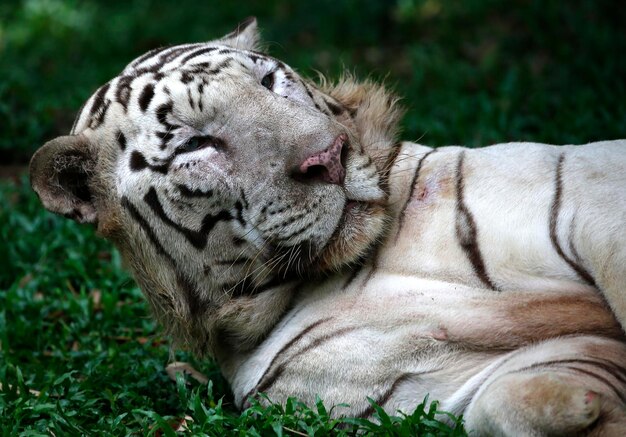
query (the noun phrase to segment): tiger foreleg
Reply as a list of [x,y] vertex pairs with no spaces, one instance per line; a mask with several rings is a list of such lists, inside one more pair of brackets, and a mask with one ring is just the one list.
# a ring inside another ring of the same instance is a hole
[[574,336],[553,339],[513,352],[482,382],[465,411],[467,429],[481,435],[532,436],[556,435],[623,436],[626,429],[626,368],[623,364],[626,360],[626,346],[621,342],[593,336]]
[[600,395],[552,373],[537,374],[514,373],[500,376],[493,381],[489,385],[471,405],[466,417],[466,428],[481,435],[508,436],[576,435],[587,429],[598,419],[601,409]]

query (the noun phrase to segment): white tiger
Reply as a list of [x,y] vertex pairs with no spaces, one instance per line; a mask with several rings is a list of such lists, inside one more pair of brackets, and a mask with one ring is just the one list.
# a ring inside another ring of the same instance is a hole
[[370,395],[389,412],[410,411],[427,395],[442,402],[442,409],[465,416],[467,428],[478,434],[540,435],[588,432],[593,435],[621,435],[626,424],[626,344],[617,320],[626,323],[626,140],[562,147],[517,142],[472,150],[459,147],[432,148],[394,140],[399,111],[395,99],[380,86],[347,78],[335,85],[314,86],[280,61],[256,51],[258,33],[253,18],[222,39],[154,50],[130,63],[121,74],[95,92],[80,112],[70,135],[47,142],[31,161],[32,184],[46,208],[81,222],[96,223],[98,232],[116,244],[152,306],[154,314],[181,345],[215,358],[232,386],[238,407],[261,391],[277,402],[293,395],[311,403],[317,394],[329,404],[349,403],[347,414],[366,417],[374,413],[365,398]]

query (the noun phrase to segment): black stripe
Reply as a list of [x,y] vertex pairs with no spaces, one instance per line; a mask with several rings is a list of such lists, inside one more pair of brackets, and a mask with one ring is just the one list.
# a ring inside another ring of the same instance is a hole
[[179,56],[189,52],[193,50],[201,44],[200,43],[196,44],[192,44],[179,47],[175,48],[168,52],[160,55],[158,63],[162,66],[174,60]]
[[207,301],[202,300],[196,288],[188,278],[179,274],[177,276],[177,286],[183,291],[183,295],[187,304],[189,312],[192,317],[197,317],[197,316],[205,313],[209,306]]
[[316,102],[312,92],[307,84],[303,81],[300,82],[303,84],[303,85],[307,94],[313,103],[317,110],[321,111],[319,112],[324,112],[320,107],[317,102]]
[[97,90],[95,94],[93,103],[90,109],[90,114],[93,118],[98,112],[100,112],[104,104],[104,97],[108,90],[110,86],[110,82],[102,86]]
[[[160,80],[163,76],[159,72],[164,65],[172,61],[176,58],[198,47],[201,44],[189,44],[189,45],[169,47],[167,50],[161,50],[159,56],[154,59],[151,65],[144,67],[139,67],[139,63],[135,66],[137,67],[133,73],[136,76],[140,76],[146,74],[154,74],[155,80]],[[144,63],[150,59],[145,59]]]
[[123,151],[126,149],[127,141],[125,135],[120,131],[118,131],[117,138],[117,140],[121,150]]
[[465,155],[465,150],[459,156],[456,172],[456,187],[457,195],[456,210],[457,214],[456,221],[456,233],[458,241],[465,253],[473,268],[474,272],[483,283],[492,290],[499,290],[490,278],[487,272],[478,243],[478,233],[475,221],[472,215],[464,201],[464,188],[463,167]]
[[273,239],[275,244],[287,241],[288,240],[300,235],[304,233],[316,224],[315,222],[310,222],[312,223],[307,224],[303,227],[297,229],[288,234],[284,235],[277,236]]
[[[434,373],[442,369],[435,369],[433,370],[417,373],[405,373],[398,377],[385,392],[374,401],[377,406],[383,407],[389,400],[397,389],[400,384],[405,381],[413,377],[417,377],[426,374]],[[355,416],[355,417],[366,418],[370,417],[375,411],[373,406],[369,405],[365,410]]]
[[209,189],[209,190],[205,192],[200,189],[196,189],[192,190],[185,186],[181,184],[176,184],[177,188],[179,189],[180,193],[183,197],[192,198],[210,198],[214,195],[213,190]]
[[401,231],[404,224],[406,211],[409,204],[414,195],[415,190],[423,164],[427,157],[436,150],[431,150],[422,156],[419,160],[417,165],[411,182],[409,194],[404,204],[400,214],[398,218],[398,228],[396,234],[395,240],[397,244],[397,242]]
[[131,154],[129,164],[131,171],[140,171],[146,168],[148,168],[153,171],[164,174],[167,174],[172,158],[166,161],[161,165],[152,165],[147,162],[144,156],[140,151],[134,150]]
[[144,231],[147,235],[149,239],[155,247],[157,251],[157,253],[163,256],[175,266],[174,258],[167,252],[158,239],[154,231],[149,224],[145,218],[140,214],[138,210],[126,196],[123,196],[121,200],[122,206],[130,213],[132,217],[139,225]]
[[223,69],[228,68],[232,64],[233,60],[232,58],[226,58],[225,60],[218,64],[213,68],[209,69],[210,63],[207,62],[194,65],[187,70],[181,72],[181,76],[180,79],[183,84],[188,84],[194,80],[198,76],[210,76],[219,74]]
[[254,392],[258,393],[267,391],[275,383],[285,370],[289,362],[311,350],[318,347],[324,343],[337,337],[356,330],[356,327],[346,327],[337,330],[329,334],[324,335],[314,340],[309,344],[290,357],[278,366],[276,367],[275,371],[269,374],[264,381],[262,379]]
[[127,110],[129,100],[130,100],[132,82],[136,78],[132,76],[123,76],[118,79],[116,84],[115,95],[116,101],[122,105],[125,111]]
[[148,83],[143,89],[139,97],[138,101],[141,111],[145,112],[153,98],[155,93],[154,92],[155,85],[152,83]]
[[188,88],[187,91],[187,96],[189,105],[193,111],[195,109],[195,105],[191,92],[191,88]]
[[610,388],[613,392],[622,402],[626,404],[626,396],[613,384],[609,380],[602,376],[601,376],[596,373],[589,370],[583,369],[573,366],[564,366],[565,368],[579,372],[590,376],[600,381]]
[[552,360],[534,364],[520,370],[525,370],[536,367],[543,366],[551,366],[561,364],[581,364],[594,366],[600,368],[621,382],[626,384],[626,368],[623,367],[611,361],[604,359],[575,359]]
[[175,136],[170,131],[166,132],[156,131],[156,136],[161,140],[161,144],[159,146],[161,150],[164,150],[167,146],[169,142]]
[[268,291],[286,284],[287,282],[283,277],[275,276],[268,281],[260,285],[255,285],[251,279],[247,277],[242,281],[240,281],[233,287],[224,286],[224,291],[230,291],[230,296],[234,298],[251,297]]
[[348,277],[348,278],[342,287],[342,290],[346,290],[349,286],[356,278],[362,270],[363,266],[359,266],[359,267],[354,269]]
[[555,190],[554,199],[550,211],[549,227],[550,239],[554,248],[557,253],[578,275],[578,276],[588,284],[597,288],[597,286],[593,277],[590,273],[579,264],[565,254],[558,240],[557,231],[558,221],[558,217],[561,205],[563,185],[562,178],[562,170],[564,159],[564,154],[562,153],[559,157],[556,169],[555,182]]
[[130,65],[131,68],[134,68],[150,58],[156,56],[156,55],[165,51],[173,47],[173,46],[169,45],[171,46],[167,46],[154,49],[151,50],[142,55],[133,61]]
[[379,250],[377,250],[372,258],[371,267],[366,276],[361,287],[361,288],[365,287],[365,286],[369,281],[378,267],[378,261],[380,252],[380,248],[377,249]]
[[209,70],[205,70],[203,69],[196,72],[210,75],[214,75],[220,73],[223,69],[228,68],[232,64],[233,60],[232,58],[226,58],[226,59],[217,65],[213,68]]
[[[136,221],[146,234],[154,246],[158,254],[166,258],[172,265],[175,271],[177,271],[176,263],[172,257],[163,246],[157,237],[154,231],[147,221],[127,197],[123,196],[121,200],[122,206],[131,214],[132,218]],[[189,279],[177,273],[177,281],[179,288],[183,291],[183,295],[187,304],[190,315],[194,317],[204,313],[208,309],[209,303],[201,299],[198,292]]]
[[201,55],[210,53],[219,49],[216,47],[205,47],[200,49],[199,49],[192,52],[180,60],[181,65],[185,64],[192,59]]
[[259,388],[263,385],[269,372],[273,368],[275,363],[279,357],[293,346],[297,342],[306,335],[314,329],[324,323],[328,322],[332,318],[325,318],[317,321],[309,325],[301,331],[282,347],[273,357],[265,371],[259,379],[259,382],[256,387],[251,390],[243,397],[243,401],[246,401],[253,393],[261,391]]
[[570,364],[590,365],[603,370],[624,385],[625,381],[626,369],[608,360],[582,359],[577,359],[552,360],[537,363],[506,373],[508,374],[532,370],[544,367],[550,367],[562,365],[562,367],[579,372],[584,373],[597,379],[605,384],[626,404],[626,399],[622,393],[609,381],[605,378],[595,373],[588,370],[573,366]]
[[167,120],[167,115],[173,111],[173,102],[168,102],[161,105],[157,108],[155,112],[159,123],[163,125],[167,129],[165,130],[169,131],[176,126],[170,124]]
[[90,110],[91,118],[89,125],[90,129],[94,129],[98,127],[103,123],[108,109],[110,105],[110,100],[104,97],[108,90],[110,86],[110,81],[108,83],[99,88],[94,98],[94,102]]
[[384,393],[376,400],[376,404],[382,407],[386,404],[393,394],[399,385],[401,383],[407,380],[414,375],[410,373],[402,375],[395,380],[388,390]]
[[620,366],[608,360],[578,360],[581,361],[587,361],[591,364],[603,370],[612,376],[617,380],[626,385],[626,368]]
[[[228,259],[216,261],[213,262],[213,265],[222,266],[232,266],[244,264],[251,262],[254,260],[251,258],[238,258],[236,259]],[[205,268],[206,272],[212,269],[210,265]]]
[[235,204],[236,215],[235,217],[241,226],[245,226],[246,224],[245,220],[243,217],[243,205],[241,201],[237,201]]
[[197,231],[184,227],[174,222],[165,212],[159,199],[155,188],[151,187],[148,192],[144,197],[144,201],[148,204],[154,213],[166,224],[184,235],[187,240],[197,249],[204,249],[207,244],[209,234],[216,224],[221,221],[232,219],[231,213],[224,210],[215,215],[207,214],[202,222],[201,229]]
[[336,116],[340,115],[345,112],[345,108],[344,108],[338,104],[336,104],[333,102],[324,98],[324,101],[332,113],[332,114]]
[[401,143],[395,143],[392,149],[386,160],[381,172],[381,181],[380,183],[381,187],[388,196],[390,192],[389,181],[391,173],[391,170],[402,148]]
[[255,54],[248,54],[249,59],[250,59],[256,64],[258,61],[262,59],[265,60],[265,58],[257,55]]
[[184,70],[181,74],[181,78],[180,79],[183,84],[188,84],[194,80],[194,77],[193,72],[185,71]]

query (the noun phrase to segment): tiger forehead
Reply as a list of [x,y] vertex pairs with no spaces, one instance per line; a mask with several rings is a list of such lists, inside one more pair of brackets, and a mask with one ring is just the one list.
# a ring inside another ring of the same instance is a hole
[[[209,86],[219,84],[216,80],[226,72],[235,74],[252,73],[258,68],[264,74],[281,70],[287,79],[293,79],[292,73],[289,67],[279,60],[267,55],[254,51],[233,49],[227,46],[211,44],[189,44],[151,50],[130,63],[120,75],[98,89],[91,98],[91,104],[82,109],[81,114],[86,116],[87,127],[95,129],[102,125],[111,103],[115,102],[121,105],[124,113],[128,113],[134,88],[140,88],[136,101],[142,114],[151,109],[158,115],[164,112],[170,112],[176,99],[172,99],[172,88],[182,84],[192,110],[202,112],[206,110],[206,104],[201,101],[192,102],[192,90],[189,86],[194,85],[193,93],[203,94]],[[150,108],[151,103],[161,90],[171,103]],[[75,132],[83,116],[79,116],[71,132]]]
[[283,62],[258,52],[243,51],[221,46],[210,45],[197,47],[192,45],[176,48],[172,48],[160,54],[156,54],[135,65],[132,64],[126,68],[120,77],[120,83],[125,76],[130,76],[130,80],[124,80],[128,83],[122,85],[130,85],[135,78],[148,75],[157,83],[165,78],[178,80],[184,85],[194,82],[200,82],[207,85],[226,71],[236,74],[254,73],[260,71],[264,73],[282,70],[287,75],[291,76],[289,69]]

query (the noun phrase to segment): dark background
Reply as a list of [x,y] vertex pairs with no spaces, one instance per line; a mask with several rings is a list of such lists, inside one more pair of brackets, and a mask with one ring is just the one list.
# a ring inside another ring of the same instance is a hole
[[67,134],[80,104],[100,85],[119,73],[126,63],[147,50],[164,45],[207,40],[222,36],[248,15],[257,16],[270,52],[312,78],[320,71],[334,79],[344,69],[386,80],[402,96],[409,111],[404,120],[404,137],[431,145],[455,144],[480,145],[509,140],[527,140],[562,143],[626,137],[626,8],[621,1],[472,0],[458,1],[434,0],[329,0],[307,1],[267,0],[240,1],[88,0],[1,0],[0,5],[0,151],[3,164],[24,164],[37,146],[57,135]]

